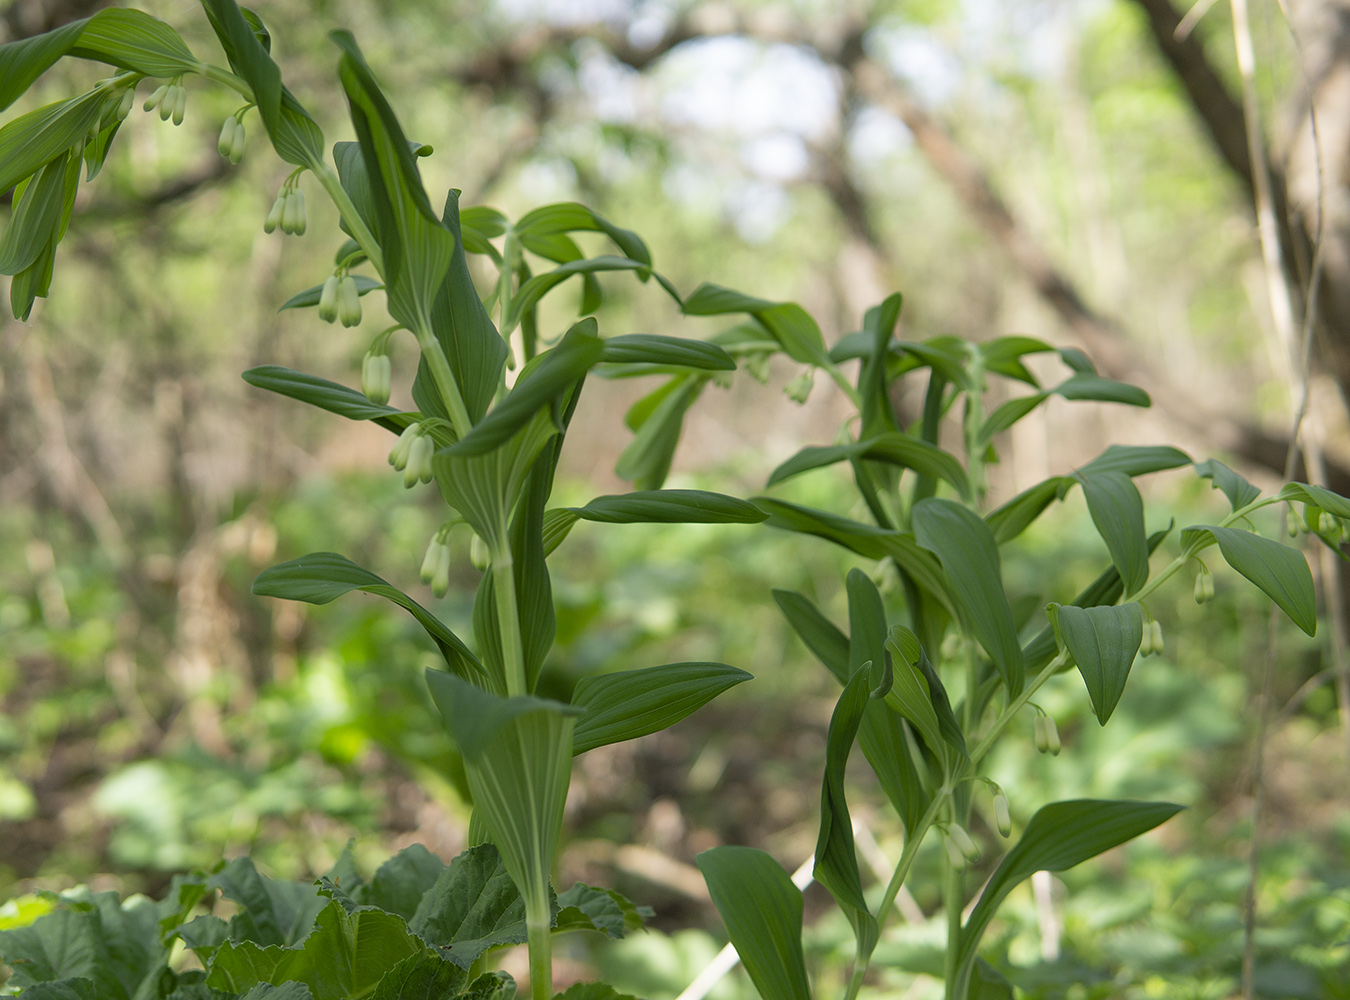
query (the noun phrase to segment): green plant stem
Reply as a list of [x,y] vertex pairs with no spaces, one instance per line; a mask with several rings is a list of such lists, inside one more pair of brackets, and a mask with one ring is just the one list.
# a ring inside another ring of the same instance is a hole
[[827,359],[826,363],[821,366],[851,401],[855,408],[861,411],[862,407],[862,401],[858,391],[849,381],[842,371],[834,362]]
[[513,556],[508,542],[504,542],[492,552],[491,560],[494,598],[496,603],[507,692],[509,697],[527,694],[527,686],[518,605],[514,575]]
[[948,857],[945,862],[945,875],[943,888],[944,906],[946,910],[947,926],[947,940],[944,959],[944,971],[945,993],[947,1000],[957,1000],[955,993],[956,981],[960,970],[958,961],[961,932],[964,889],[963,869],[955,866]]
[[529,960],[529,972],[532,1000],[551,1000],[553,993],[551,957],[551,922],[548,903],[545,898],[541,911],[537,900],[531,900],[527,908],[527,941]]
[[386,278],[382,252],[375,238],[358,211],[334,170],[321,160],[316,160],[307,165],[327,192],[356,241],[382,279]]
[[220,67],[204,63],[199,63],[197,71],[203,76],[238,92],[250,103],[256,103],[255,95],[248,83],[233,73]]
[[989,751],[1010,722],[1041,686],[1057,673],[1068,660],[1069,656],[1067,650],[1062,650],[1024,687],[1021,693],[1008,704],[969,756],[970,762],[959,777],[964,777]]

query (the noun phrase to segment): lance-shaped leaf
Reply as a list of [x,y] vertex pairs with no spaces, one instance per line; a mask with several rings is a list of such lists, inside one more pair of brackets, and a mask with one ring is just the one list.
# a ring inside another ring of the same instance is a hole
[[723,846],[699,854],[696,861],[733,944],[762,1000],[811,1000],[801,940],[804,905],[801,891],[796,888],[786,871],[768,854],[749,847]]
[[[321,283],[294,295],[279,308],[278,312],[296,308],[315,306],[319,304],[324,285]],[[364,275],[351,275],[359,295],[363,296],[372,291],[381,289],[385,286],[379,281]]]
[[735,360],[721,347],[711,342],[667,336],[632,334],[606,338],[600,361],[610,364],[674,366],[712,371],[735,371]]
[[1085,683],[1095,712],[1101,725],[1105,725],[1118,703],[1142,640],[1143,621],[1140,606],[1136,603],[1114,606],[1084,608],[1051,604],[1047,609],[1053,626],[1076,663]]
[[893,558],[901,569],[951,613],[955,615],[955,609],[944,579],[941,565],[934,556],[917,544],[913,535],[862,523],[827,512],[768,497],[755,497],[754,503],[769,515],[766,523],[771,526],[823,537],[870,559]]
[[635,271],[642,278],[651,273],[650,264],[628,258],[609,255],[601,255],[596,257],[570,261],[553,270],[532,277],[523,283],[512,298],[504,326],[505,332],[512,332],[524,313],[534,308],[546,293],[569,278],[578,275],[592,275],[603,272],[624,270]]
[[77,173],[79,160],[69,156],[55,158],[45,166],[27,183],[23,185],[21,193],[15,198],[10,220],[0,241],[0,274],[15,275],[30,267],[42,254],[60,225],[66,190],[66,175],[73,159]]
[[277,365],[266,365],[249,369],[242,373],[242,378],[253,386],[301,401],[352,420],[371,420],[397,434],[416,420],[416,415],[404,413],[389,406],[373,403],[360,392],[335,382]]
[[1053,388],[1051,392],[1069,401],[1091,401],[1112,402],[1146,408],[1151,405],[1150,397],[1144,390],[1130,384],[1116,381],[1093,374],[1080,372]]
[[616,475],[633,482],[640,490],[658,490],[666,479],[681,435],[684,416],[702,392],[707,382],[707,376],[679,375],[632,406],[626,418],[627,425],[636,432],[633,439],[620,455],[615,468]]
[[1125,584],[1127,594],[1137,593],[1147,581],[1149,572],[1149,556],[1142,498],[1132,479],[1122,472],[1096,469],[1079,472],[1075,477],[1082,487],[1092,520],[1106,544],[1112,560]]
[[542,206],[531,211],[519,219],[513,228],[518,238],[527,241],[535,238],[578,231],[604,232],[623,252],[625,256],[650,266],[652,259],[646,244],[636,233],[617,226],[585,206],[573,201]]
[[53,103],[24,114],[0,127],[0,193],[7,191],[67,151],[84,137],[98,120],[103,107],[104,95],[100,92],[92,91],[78,97]]
[[1002,544],[1020,535],[1053,502],[1060,497],[1064,484],[1068,481],[1067,477],[1052,477],[1027,489],[988,514],[985,519],[993,533],[997,543]]
[[686,662],[628,671],[586,676],[575,687],[572,705],[583,710],[574,727],[572,753],[578,754],[597,747],[636,738],[663,730],[688,716],[724,691],[751,678],[751,674],[726,664],[707,662]]
[[704,283],[684,301],[683,310],[687,316],[708,316],[732,313],[748,313],[763,327],[792,359],[801,363],[819,366],[830,364],[829,359],[819,327],[806,311],[795,303],[777,303],[749,296],[719,286]]
[[564,508],[583,520],[606,523],[760,523],[768,516],[754,504],[744,500],[708,491],[671,489],[644,491],[597,497],[581,507]]
[[1151,830],[1176,814],[1183,807],[1169,803],[1093,800],[1074,800],[1049,804],[1039,810],[1028,824],[1019,842],[1005,857],[989,881],[966,921],[959,940],[957,996],[965,996],[980,940],[1000,904],[1015,887],[1037,871],[1064,871]]
[[433,331],[433,304],[450,269],[458,244],[455,236],[432,211],[411,148],[394,113],[350,33],[339,31],[330,36],[344,53],[339,63],[339,76],[349,102],[351,117],[359,142],[377,220],[379,242],[383,252],[390,313],[413,331]]
[[287,162],[300,166],[311,166],[322,161],[324,142],[322,132],[307,111],[281,83],[280,71],[249,20],[234,0],[201,0],[209,20],[235,73],[248,82],[264,126],[278,155]]
[[[850,587],[850,614],[852,637],[846,636],[800,593],[774,589],[773,596],[793,629],[808,647],[843,685],[849,680],[849,664],[857,657],[859,663],[869,659],[884,663],[884,645],[887,635],[884,610],[877,614],[881,596],[865,574],[855,570],[850,572],[849,581],[853,584],[853,572],[858,572],[872,590],[860,582]],[[900,716],[884,703],[869,698],[858,733],[857,740],[888,798],[908,828],[913,830],[927,805],[927,797],[911,754]],[[879,622],[881,630],[879,638],[873,628],[859,628],[859,623],[867,619]]]
[[854,931],[856,942],[856,962],[866,963],[877,943],[879,932],[877,920],[870,912],[863,893],[845,787],[845,772],[848,758],[868,704],[874,692],[883,697],[892,681],[882,659],[874,671],[871,660],[861,664],[843,689],[832,714],[827,736],[826,762],[821,797],[821,821],[815,852],[814,876],[831,894],[844,911]]
[[240,994],[261,983],[279,984],[290,980],[305,983],[315,1000],[343,1000],[372,992],[388,970],[411,956],[422,955],[429,963],[443,961],[423,942],[410,932],[402,917],[373,908],[359,908],[350,912],[337,900],[330,901],[317,916],[314,930],[298,947],[260,946],[252,942],[226,942],[214,954],[206,981],[208,987]]
[[542,355],[525,371],[507,396],[462,439],[447,450],[447,454],[458,457],[482,456],[497,448],[518,432],[544,407],[558,404],[565,393],[574,386],[599,359],[603,350],[603,342],[596,334],[596,321],[588,318],[574,325],[555,348]]
[[1243,530],[1214,526],[1193,526],[1182,530],[1183,544],[1189,546],[1197,536],[1201,539],[1200,549],[1211,541],[1216,542],[1225,560],[1234,569],[1254,584],[1268,596],[1308,635],[1315,635],[1317,622],[1315,588],[1306,558],[1299,550]]
[[942,735],[932,693],[926,676],[919,666],[923,656],[922,648],[911,631],[899,626],[894,626],[886,642],[886,649],[892,658],[892,685],[886,697],[887,703],[913,726],[930,750],[940,758],[944,756]]
[[527,920],[535,925],[551,916],[544,909],[550,900],[549,875],[558,844],[571,769],[573,727],[582,709],[530,696],[503,698],[479,689],[448,673],[428,671],[427,679],[433,698],[462,754],[474,804],[525,902]]
[[[1074,607],[1085,608],[1114,605],[1123,595],[1124,589],[1117,569],[1112,565],[1102,573],[1070,602]],[[1057,653],[1056,635],[1052,626],[1048,625],[1023,647],[1024,668],[1028,671],[1036,671],[1046,665]],[[1155,532],[1148,538],[1148,548],[1151,555],[1171,531],[1170,525],[1166,530]]]
[[408,610],[435,641],[451,667],[464,676],[482,675],[483,671],[476,657],[455,634],[428,610],[383,579],[336,553],[318,552],[282,563],[263,571],[255,580],[251,591],[256,595],[281,598],[315,604],[326,604],[355,589],[383,597]]
[[1079,469],[1079,473],[1119,472],[1132,477],[1179,467],[1192,463],[1190,457],[1178,449],[1168,446],[1135,446],[1111,445],[1089,463]]
[[1031,395],[1018,397],[1007,400],[995,408],[988,416],[978,432],[980,440],[987,443],[1000,433],[1010,428],[1049,398],[1050,392],[1040,392]]
[[858,386],[861,408],[860,439],[869,439],[881,434],[900,431],[890,396],[886,370],[890,343],[900,316],[903,300],[899,292],[889,296],[879,305],[868,310],[864,316],[863,333],[870,341],[868,352],[859,371]]
[[914,470],[920,474],[943,479],[955,488],[962,497],[970,498],[970,487],[966,473],[954,456],[932,444],[899,432],[889,432],[866,440],[839,445],[804,448],[773,471],[766,485],[770,486],[803,472],[849,459],[864,458]]
[[1279,499],[1299,501],[1317,508],[1337,517],[1350,518],[1350,500],[1324,488],[1303,483],[1295,482],[1286,485],[1278,495]]
[[1022,658],[1010,607],[1002,584],[999,553],[993,532],[977,514],[952,501],[929,497],[914,506],[912,521],[916,542],[939,558],[959,613],[968,629],[990,656],[1011,696],[1015,697],[1021,691],[1023,680]]
[[441,870],[435,882],[422,896],[419,904],[409,920],[409,929],[461,968],[467,969],[485,952],[494,947],[525,942],[527,938],[524,902],[496,847],[490,844],[482,844],[464,851]]

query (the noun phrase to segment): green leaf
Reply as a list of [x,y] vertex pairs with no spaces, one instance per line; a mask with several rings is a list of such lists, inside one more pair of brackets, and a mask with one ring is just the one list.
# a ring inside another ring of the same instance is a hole
[[1050,393],[1040,392],[1031,395],[1010,399],[999,405],[986,419],[979,432],[979,441],[987,443],[1000,433],[1010,428],[1035,409],[1049,397]]
[[1168,446],[1135,446],[1111,445],[1098,456],[1077,471],[1083,473],[1119,472],[1131,477],[1179,467],[1191,463],[1190,457],[1178,449]]
[[54,159],[39,170],[15,200],[10,220],[0,241],[0,274],[15,275],[30,267],[52,241],[60,224],[66,191],[66,178],[71,158],[67,156]]
[[870,341],[870,349],[859,371],[858,386],[861,408],[860,439],[871,439],[880,435],[899,431],[886,373],[889,346],[899,319],[903,300],[899,292],[889,296],[879,305],[868,310],[864,316],[863,331]]
[[940,758],[944,756],[942,735],[932,693],[927,677],[920,667],[924,654],[921,646],[912,631],[896,625],[887,640],[886,648],[892,659],[893,682],[885,701],[912,725],[931,751]]
[[373,905],[401,916],[411,922],[425,895],[436,883],[447,866],[439,857],[420,844],[413,844],[399,852],[381,865],[369,883],[362,884],[352,895],[361,905]]
[[360,392],[332,381],[276,365],[265,365],[246,370],[241,377],[251,385],[301,401],[352,420],[371,420],[396,433],[415,421],[417,415],[409,415],[388,406],[373,403]]
[[1208,535],[1218,546],[1227,563],[1266,594],[1308,635],[1315,635],[1317,623],[1315,588],[1305,555],[1298,550],[1247,531],[1215,526],[1193,526],[1183,530],[1183,544],[1188,544],[1197,535]]
[[1037,871],[1063,871],[1151,830],[1177,813],[1182,807],[1168,803],[1092,800],[1073,800],[1049,804],[1039,810],[1028,824],[1019,842],[1005,857],[989,881],[966,921],[959,940],[957,988],[954,995],[965,997],[980,940],[1000,904],[1015,887]]
[[445,961],[434,955],[419,953],[407,957],[390,968],[379,981],[369,1000],[444,1000],[457,994],[463,986],[466,976],[465,972],[454,963]]
[[1021,692],[1023,680],[1022,658],[1010,607],[1002,584],[999,553],[994,534],[977,514],[952,501],[929,497],[915,504],[912,514],[912,523],[917,543],[938,557],[964,623],[992,659],[1012,698]]
[[820,366],[829,364],[829,358],[819,327],[806,311],[795,303],[775,303],[745,295],[719,286],[704,283],[683,304],[684,314],[692,316],[707,316],[741,312],[750,314],[773,338],[792,359],[804,364]]
[[37,78],[67,53],[87,23],[86,19],[72,22],[48,32],[5,44],[0,47],[0,110],[7,108],[24,93]]
[[972,496],[966,472],[954,456],[932,444],[899,432],[892,432],[849,444],[805,448],[776,468],[765,485],[770,486],[805,471],[849,459],[864,458],[912,469],[921,474],[943,479],[954,487],[964,499]]
[[734,371],[736,367],[734,359],[716,343],[668,336],[633,334],[607,338],[604,342],[604,349],[600,359],[603,363],[666,365],[712,371]]
[[1071,401],[1093,401],[1112,402],[1141,407],[1151,407],[1151,401],[1147,392],[1135,386],[1109,379],[1093,374],[1079,372],[1049,391]]
[[460,1000],[515,1000],[518,993],[514,980],[508,973],[498,970],[478,976],[460,996]]
[[307,111],[282,84],[279,69],[248,19],[234,0],[202,0],[203,7],[235,73],[246,81],[251,89],[265,129],[277,153],[283,160],[298,166],[312,166],[322,161],[324,141],[322,132]]
[[697,490],[672,490],[639,491],[625,494],[596,497],[582,507],[563,508],[583,520],[607,523],[760,523],[768,516],[752,503],[721,494]]
[[427,671],[428,686],[451,735],[461,750],[474,805],[524,900],[528,919],[533,923],[550,915],[537,911],[549,902],[549,875],[557,849],[571,770],[573,727],[582,709],[530,696],[503,698],[479,689],[449,673]]
[[0,193],[4,193],[55,159],[61,156],[82,140],[99,118],[103,108],[104,96],[100,91],[92,91],[81,96],[49,104],[20,116],[0,127]]
[[749,847],[723,846],[699,854],[696,860],[729,935],[754,985],[763,1000],[811,1000],[801,941],[804,897],[781,866],[766,853]]
[[490,844],[483,844],[464,851],[443,868],[433,886],[426,891],[409,923],[410,930],[461,968],[467,969],[488,950],[505,945],[524,943],[527,938],[524,903],[496,848]]
[[578,275],[592,275],[598,272],[625,270],[637,271],[641,278],[651,273],[650,264],[628,258],[609,255],[601,255],[596,257],[568,262],[555,269],[535,276],[524,282],[511,299],[504,325],[505,333],[514,330],[524,313],[534,308],[546,293],[569,278]]
[[1137,593],[1147,581],[1149,573],[1149,556],[1142,498],[1132,479],[1120,471],[1082,470],[1074,477],[1082,486],[1091,517],[1106,545],[1125,585],[1127,594]]
[[446,450],[446,454],[458,457],[483,456],[497,448],[521,430],[543,407],[559,403],[561,397],[573,387],[599,359],[604,345],[597,335],[595,319],[588,318],[574,325],[556,347],[539,357],[536,364],[523,373],[509,394],[461,440]]
[[1234,511],[1251,503],[1260,496],[1260,490],[1220,461],[1212,459],[1194,465],[1197,476],[1210,479],[1214,488],[1222,491],[1228,499]]
[[219,890],[223,896],[239,904],[241,909],[229,922],[228,937],[237,942],[250,942],[265,946],[290,946],[299,943],[311,932],[317,915],[327,904],[312,884],[277,880],[261,875],[248,857],[239,857],[230,862],[208,878],[206,887]]
[[648,266],[652,263],[650,252],[641,238],[634,232],[617,226],[585,206],[574,202],[542,206],[527,213],[513,227],[517,237],[523,240],[555,234],[579,231],[596,231],[605,233],[621,249],[625,256]]
[[616,475],[633,482],[639,490],[655,490],[660,488],[668,475],[681,434],[684,416],[706,386],[707,376],[680,375],[637,403],[629,412],[628,423],[637,433],[621,454],[615,467]]
[[1136,603],[1114,606],[1083,608],[1053,604],[1047,608],[1052,624],[1077,665],[1083,678],[1100,724],[1104,726],[1118,703],[1142,640],[1143,621],[1140,606]]
[[[318,305],[324,285],[321,283],[296,294],[289,299],[279,308],[278,313],[289,309],[314,306]],[[380,281],[360,274],[351,276],[360,296],[364,296],[371,291],[385,288]]]
[[409,611],[435,641],[452,668],[466,676],[483,673],[482,665],[464,643],[428,610],[383,579],[336,553],[318,552],[282,563],[263,571],[255,580],[251,591],[256,595],[281,598],[315,604],[326,604],[355,589],[383,597]]
[[705,662],[685,662],[635,670],[586,676],[576,685],[572,705],[585,710],[577,721],[573,735],[572,754],[578,754],[597,747],[636,738],[663,730],[691,714],[724,691],[751,678],[749,673],[724,664]]
[[796,592],[774,589],[772,594],[789,624],[810,650],[835,676],[842,684],[847,682],[850,657],[850,640],[832,623],[804,596]]
[[612,985],[602,982],[582,982],[574,984],[564,991],[555,995],[555,1000],[637,1000],[637,998],[627,994],[619,993]]
[[213,988],[241,993],[261,983],[281,983],[291,980],[306,984],[315,1000],[342,1000],[371,993],[388,971],[410,957],[421,956],[434,962],[442,961],[418,938],[411,933],[402,917],[373,908],[362,908],[349,912],[335,899],[318,912],[313,932],[297,947],[260,946],[252,942],[226,942],[215,952],[205,983]]
[[579,882],[558,896],[558,913],[554,931],[590,930],[597,931],[612,939],[619,939],[643,927],[644,916],[652,916],[654,912],[647,908],[639,908],[617,891],[590,886]]
[[[874,687],[873,661],[866,661],[859,665],[838,699],[828,728],[826,763],[821,796],[821,820],[815,852],[814,876],[831,894],[843,910],[854,931],[856,942],[856,960],[866,963],[879,938],[879,926],[864,899],[845,787],[846,765]],[[889,687],[890,678],[886,675],[882,686]]]
[[1324,488],[1303,483],[1294,482],[1286,485],[1278,495],[1278,499],[1299,501],[1309,504],[1333,516],[1350,519],[1350,500]]
[[352,34],[339,30],[329,35],[343,52],[338,69],[365,165],[378,227],[378,238],[383,254],[389,309],[396,320],[414,331],[432,331],[434,304],[461,245],[453,232],[432,212],[411,148],[394,113],[368,67]]
[[1009,500],[986,516],[985,520],[1000,545],[1020,535],[1053,502],[1059,497],[1064,486],[1069,481],[1067,477],[1052,477],[1031,487]]
[[100,11],[88,19],[70,51],[72,55],[105,62],[152,77],[168,78],[199,71],[201,65],[178,33],[165,22],[140,10],[125,8],[114,8]]

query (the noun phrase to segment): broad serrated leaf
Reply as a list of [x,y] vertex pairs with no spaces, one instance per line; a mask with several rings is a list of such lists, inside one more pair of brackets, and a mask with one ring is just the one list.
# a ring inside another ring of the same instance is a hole
[[555,995],[554,1000],[639,1000],[635,996],[621,993],[608,983],[598,982],[581,982],[574,984],[564,991]]
[[749,673],[724,664],[705,662],[685,662],[635,670],[587,676],[578,682],[574,691],[572,705],[583,710],[574,727],[572,753],[578,754],[597,747],[636,738],[663,730],[691,714],[727,689],[752,678]]
[[290,946],[298,943],[310,933],[317,915],[327,904],[312,884],[273,879],[259,873],[249,857],[240,857],[231,861],[207,879],[207,888],[220,890],[223,896],[240,905],[240,911],[230,919],[228,932],[231,940],[266,946]]
[[1000,904],[1015,887],[1039,870],[1063,871],[1148,832],[1176,814],[1183,807],[1168,803],[1092,800],[1074,800],[1049,804],[1039,810],[1028,824],[1019,842],[1005,857],[989,881],[966,921],[959,940],[957,996],[965,996],[980,939]]
[[1012,698],[1021,692],[1023,680],[1023,663],[1010,607],[1003,588],[997,542],[989,527],[977,514],[952,501],[929,497],[916,504],[912,513],[914,536],[919,545],[936,555],[941,562],[947,582],[964,623],[992,659]]
[[297,947],[261,946],[252,942],[226,942],[213,955],[206,983],[213,988],[242,993],[261,983],[303,982],[316,1000],[343,1000],[372,993],[388,970],[412,956],[421,955],[435,961],[441,960],[418,937],[411,933],[402,917],[373,908],[361,908],[348,912],[338,900],[329,901],[315,918],[314,929]]
[[450,665],[465,676],[482,675],[483,669],[477,658],[460,639],[431,612],[383,579],[336,553],[318,552],[282,563],[263,571],[255,580],[251,591],[256,595],[281,598],[315,604],[326,604],[353,590],[358,590],[385,598],[409,611],[435,641]]
[[1119,701],[1142,640],[1143,619],[1140,607],[1136,602],[1123,605],[1084,608],[1051,604],[1048,609],[1052,624],[1077,666],[1083,678],[1099,723],[1105,725]]
[[643,918],[654,914],[649,908],[639,908],[621,894],[613,890],[590,886],[579,882],[557,896],[558,908],[555,931],[588,930],[598,931],[613,939],[623,938],[626,934],[643,928]]
[[464,985],[467,975],[465,971],[452,962],[445,961],[435,954],[420,953],[409,956],[389,969],[379,981],[369,1000],[445,1000],[456,995]]
[[525,942],[527,936],[524,903],[496,848],[488,843],[466,850],[444,867],[432,887],[425,892],[409,924],[411,930],[461,968],[467,969],[486,951],[494,947]]
[[1315,587],[1306,558],[1301,551],[1247,531],[1215,526],[1193,526],[1183,530],[1183,543],[1197,535],[1208,535],[1218,546],[1226,562],[1266,594],[1308,635],[1315,635],[1317,623]]
[[411,921],[427,892],[437,881],[446,866],[444,861],[421,844],[412,844],[381,864],[370,881],[360,886],[352,895],[361,905],[373,905]]
[[1127,594],[1136,593],[1147,581],[1149,573],[1149,556],[1142,498],[1132,479],[1121,472],[1086,468],[1073,477],[1081,484],[1093,522],[1106,544],[1112,560],[1125,584]]
[[804,904],[802,895],[784,869],[770,855],[750,847],[724,846],[700,853],[696,860],[731,940],[762,1000],[811,1000],[801,941]]

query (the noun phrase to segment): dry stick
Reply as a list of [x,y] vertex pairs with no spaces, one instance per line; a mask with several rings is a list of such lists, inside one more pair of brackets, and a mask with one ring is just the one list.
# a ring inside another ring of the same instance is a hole
[[[1300,401],[1295,414],[1285,466],[1285,479],[1291,479],[1298,459],[1300,433],[1309,410],[1311,337],[1315,314],[1315,297],[1321,265],[1322,187],[1320,149],[1318,145],[1315,116],[1311,119],[1318,172],[1318,219],[1312,272],[1301,337],[1296,340],[1294,328],[1293,294],[1283,268],[1269,169],[1264,150],[1255,80],[1255,60],[1246,0],[1230,0],[1237,60],[1243,84],[1243,107],[1264,266],[1275,330],[1289,352],[1291,380],[1301,381]],[[1244,1000],[1254,997],[1254,941],[1257,912],[1257,886],[1260,870],[1261,830],[1265,793],[1263,777],[1264,751],[1270,717],[1271,690],[1276,652],[1278,617],[1274,606],[1269,614],[1256,739],[1252,767],[1252,825],[1248,861],[1248,881],[1244,902],[1242,986]],[[1306,449],[1309,468],[1323,465],[1319,441],[1309,441]],[[1338,608],[1331,608],[1331,618],[1337,617]],[[1333,624],[1333,644],[1338,628]],[[1319,468],[1319,480],[1325,472]]]

